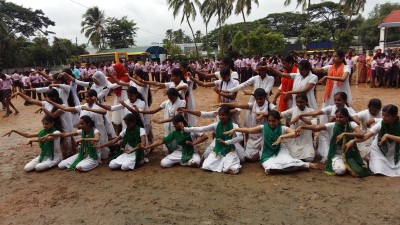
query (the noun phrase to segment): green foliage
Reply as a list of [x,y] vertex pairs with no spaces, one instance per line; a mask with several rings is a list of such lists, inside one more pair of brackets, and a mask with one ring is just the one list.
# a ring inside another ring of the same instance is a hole
[[[173,16],[175,19],[178,14],[182,13],[181,25],[185,19],[189,26],[193,37],[193,41],[195,39],[195,35],[192,27],[190,23],[190,18],[193,22],[195,20],[197,13],[196,9],[196,5],[199,6],[200,4],[199,0],[167,0],[168,8],[168,10],[172,10],[173,12]],[[199,56],[198,48],[197,45],[195,41],[195,44],[196,54],[198,58]],[[184,40],[187,41],[189,40]]]
[[248,39],[243,33],[240,29],[235,35],[233,38],[232,43],[232,45],[233,49],[238,51],[242,54],[248,53],[247,52],[247,47]]
[[123,16],[121,19],[115,18],[110,18],[105,30],[105,34],[106,42],[109,47],[113,49],[116,48],[127,48],[131,47],[135,45],[134,38],[135,36],[136,38],[136,32],[138,28],[136,26],[135,28],[136,24],[133,20],[129,20],[128,21],[127,16]]
[[67,39],[60,38],[54,37],[53,44],[51,47],[53,59],[54,60],[58,62],[60,61],[65,62],[73,61],[77,60],[79,55],[85,54],[89,53],[85,50],[86,46],[84,43],[78,46],[72,43],[71,40]]
[[93,45],[92,46],[98,49],[105,48],[106,45],[104,35],[105,37],[105,28],[108,21],[104,12],[100,10],[97,6],[88,9],[82,17],[83,21],[81,23],[81,33],[84,33],[85,37],[88,38],[88,44],[89,42]]
[[172,56],[175,56],[183,54],[182,53],[182,51],[180,47],[176,45],[172,42],[167,39],[164,39],[163,42],[163,49],[164,47],[167,51],[167,55],[168,54]]
[[270,14],[266,17],[262,19],[255,21],[267,27],[269,27],[275,32],[280,33],[286,37],[298,37],[301,33],[301,32],[305,27],[307,19],[307,15],[306,14],[287,12],[283,12],[285,13],[276,13]]
[[303,44],[305,44],[306,40],[306,38],[308,38],[308,42],[319,41],[329,41],[331,36],[331,35],[330,31],[326,28],[322,26],[318,23],[312,23],[302,31],[299,37],[299,42]]
[[[204,0],[204,1],[200,6],[200,11],[206,18],[210,16],[215,15],[217,19],[218,33],[218,38],[216,42],[214,43],[218,43],[221,53],[222,54],[229,48],[230,44],[228,44],[228,48],[227,47],[226,43],[224,41],[226,31],[224,31],[223,26],[226,20],[232,13],[233,9],[233,5],[231,0],[227,1],[228,0]],[[233,32],[232,34],[231,32],[231,38],[235,33],[237,32]],[[206,43],[205,46],[210,46],[209,43]]]
[[232,41],[233,50],[237,51],[241,54],[246,55],[255,55],[267,53],[271,53],[273,54],[280,53],[284,51],[286,42],[283,38],[282,34],[273,32],[261,25],[256,28],[249,31],[248,35],[246,35],[240,30],[236,33]]
[[[252,8],[252,3],[254,2],[255,5],[259,6],[259,4],[258,0],[238,0],[236,1],[235,10],[235,14],[237,15],[242,14],[242,15],[244,22],[246,22],[245,17],[245,13],[248,17],[250,15]],[[245,12],[246,10],[246,14]]]
[[337,38],[338,39],[334,41],[334,48],[337,49],[342,49],[347,50],[353,45],[354,41],[354,35],[352,32],[348,32],[345,31],[338,33]]
[[329,30],[331,39],[335,40],[336,31],[342,29],[346,28],[346,20],[343,14],[343,7],[340,5],[336,3],[328,1],[324,2],[322,2],[318,4],[312,4],[308,9],[310,16],[312,21],[320,23],[318,24],[328,30]]
[[35,37],[29,46],[28,46],[27,50],[30,54],[31,59],[34,60],[34,64],[38,65],[39,64],[44,64],[50,57],[48,56],[51,56],[51,49],[47,38],[43,37],[36,37],[36,39]]
[[12,35],[22,35],[26,37],[34,36],[37,31],[43,35],[54,34],[53,32],[46,30],[50,26],[54,26],[55,23],[45,16],[42,10],[33,10],[30,8],[24,8],[23,6],[17,5],[11,2],[7,2],[4,0],[0,0],[0,12],[1,26],[5,34]]
[[[379,30],[377,26],[391,11],[400,9],[400,3],[391,3],[387,2],[387,3],[376,5],[373,10],[369,13],[369,17],[361,24],[360,28],[351,30],[353,33],[357,33],[360,38],[361,43],[363,44],[364,48],[368,49],[372,49],[379,44]],[[400,27],[394,27],[392,28],[388,28],[386,40],[388,42],[398,40],[400,36]]]
[[[193,43],[193,41],[190,36],[189,36],[181,29],[180,29],[173,31],[172,29],[168,29],[166,32],[166,39],[172,43],[176,44],[189,43]],[[196,40],[198,37],[201,40],[201,32],[199,31],[197,31],[195,36]]]

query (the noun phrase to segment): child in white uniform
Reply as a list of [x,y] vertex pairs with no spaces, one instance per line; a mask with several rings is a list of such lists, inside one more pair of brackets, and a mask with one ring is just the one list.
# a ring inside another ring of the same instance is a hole
[[327,123],[323,125],[307,125],[298,127],[295,132],[298,132],[302,129],[317,131],[325,130],[328,135],[328,151],[325,169],[325,173],[332,175],[344,175],[347,171],[351,173],[352,176],[360,177],[369,175],[370,173],[362,159],[357,148],[348,151],[343,147],[348,141],[354,138],[362,138],[363,134],[361,130],[353,120],[346,108],[342,108],[335,111],[336,118],[335,122]]
[[[298,159],[308,162],[312,162],[314,160],[315,154],[312,131],[306,130],[302,130],[297,138],[288,139],[288,146],[291,156]],[[287,118],[295,118],[300,115],[305,113],[314,112],[314,109],[308,107],[308,96],[304,93],[297,94],[295,99],[296,105],[290,109],[287,110],[281,113],[282,117]],[[294,130],[298,127],[304,125],[313,125],[317,124],[317,119],[314,117],[298,117],[301,119],[295,124],[291,123],[290,128]]]
[[[382,118],[382,114],[381,110],[382,108],[382,104],[381,100],[377,99],[371,99],[368,104],[368,109],[358,112],[355,117],[356,117],[356,121],[358,120],[360,124],[361,129],[363,133],[367,133],[369,131],[369,127],[368,123],[373,119],[375,119]],[[363,159],[369,159],[369,155],[371,146],[373,139],[371,138],[361,143],[357,143],[357,146]]]
[[288,149],[286,143],[282,142],[283,139],[288,138],[293,138],[297,135],[293,130],[287,127],[280,124],[280,120],[281,118],[279,112],[274,110],[270,112],[267,117],[267,122],[262,125],[250,128],[239,128],[226,132],[226,134],[231,134],[234,132],[241,132],[253,134],[262,133],[263,141],[263,145],[262,150],[260,156],[260,162],[264,168],[265,172],[269,174],[272,173],[276,173],[289,172],[297,170],[302,170],[310,168],[317,168],[317,165],[312,163],[307,163],[295,158],[291,157]]
[[[267,100],[268,96],[267,92],[262,88],[257,88],[254,92],[254,99],[256,100],[247,104],[229,103],[221,103],[217,105],[221,106],[225,106],[237,108],[245,109],[249,110],[248,126],[253,127],[264,124],[265,120],[265,116],[272,110],[276,110],[276,106]],[[250,134],[245,147],[245,157],[247,161],[254,162],[260,158],[259,153],[261,149],[262,143],[262,135],[258,134]]]
[[28,142],[32,145],[33,142],[38,142],[41,149],[41,154],[37,157],[32,160],[27,164],[26,164],[24,168],[26,172],[36,171],[39,172],[44,171],[51,168],[55,166],[62,160],[62,156],[60,144],[60,137],[54,137],[44,140],[44,137],[49,134],[61,134],[54,126],[54,119],[49,116],[45,116],[42,120],[43,127],[44,129],[37,133],[33,133],[31,134],[14,130],[12,130],[2,136],[8,135],[9,137],[12,133],[16,133],[27,138],[37,137],[37,139],[33,139]]
[[69,137],[74,136],[78,136],[82,137],[76,142],[80,144],[80,148],[79,153],[72,156],[60,162],[58,166],[60,169],[77,170],[82,172],[91,170],[97,167],[101,162],[101,152],[95,149],[94,145],[99,145],[100,135],[99,130],[94,127],[94,123],[89,116],[85,115],[80,118],[79,128],[76,132],[55,134],[51,134],[48,136]]
[[370,157],[369,166],[371,170],[374,174],[381,174],[386,176],[395,177],[400,177],[400,165],[399,161],[400,157],[400,124],[398,114],[398,107],[394,105],[390,104],[383,107],[382,112],[382,121],[377,123],[366,133],[364,135],[362,139],[355,139],[349,142],[346,147],[350,149],[355,143],[367,140],[370,138],[375,137],[371,145]]
[[[329,122],[334,122],[336,119],[335,112],[339,109],[346,108],[348,111],[350,115],[355,117],[356,113],[352,108],[347,106],[347,97],[346,93],[342,92],[339,92],[334,95],[334,99],[335,105],[331,106],[327,106],[317,111],[305,113],[298,116],[292,120],[292,124],[295,124],[303,117],[315,116],[322,115],[327,117]],[[322,129],[318,136],[318,152],[321,157],[321,162],[326,162],[329,146],[329,136],[325,129]]]
[[240,159],[238,155],[234,144],[243,141],[243,136],[241,133],[237,132],[233,138],[228,135],[223,134],[224,131],[230,130],[234,128],[238,128],[238,125],[233,123],[231,120],[230,112],[230,108],[223,106],[218,111],[220,122],[211,124],[207,126],[199,127],[185,127],[181,122],[180,127],[186,132],[198,132],[215,131],[216,133],[215,146],[212,151],[204,161],[202,167],[202,169],[208,170],[216,172],[222,172],[232,174],[238,174],[241,167],[240,163]]
[[194,146],[203,142],[209,138],[201,133],[192,132],[188,133],[183,131],[183,130],[179,125],[181,122],[185,127],[189,127],[187,123],[182,115],[175,115],[172,121],[176,130],[166,136],[161,140],[152,144],[152,145],[146,147],[146,149],[154,148],[163,144],[167,146],[169,153],[166,157],[161,160],[161,166],[165,168],[171,167],[176,164],[187,166],[199,167],[201,161],[200,156]]
[[136,167],[143,164],[148,161],[145,157],[144,147],[146,144],[146,133],[143,127],[143,122],[138,113],[128,113],[124,118],[124,123],[126,124],[126,128],[114,139],[102,145],[95,147],[99,149],[103,147],[113,145],[118,142],[122,140],[121,147],[118,157],[110,161],[109,165],[110,169],[132,170]]

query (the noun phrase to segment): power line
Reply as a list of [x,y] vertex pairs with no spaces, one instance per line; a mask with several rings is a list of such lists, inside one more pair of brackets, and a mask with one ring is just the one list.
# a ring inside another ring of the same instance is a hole
[[164,35],[158,34],[144,29],[139,27],[136,27],[139,29],[146,32],[156,35],[162,37],[166,37]]
[[72,2],[86,8],[90,8],[86,6],[73,0],[69,0]]

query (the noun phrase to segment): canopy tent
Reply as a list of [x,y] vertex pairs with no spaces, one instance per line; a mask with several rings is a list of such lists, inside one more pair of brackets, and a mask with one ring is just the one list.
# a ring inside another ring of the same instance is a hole
[[394,10],[388,15],[386,17],[379,25],[378,28],[380,28],[380,37],[379,46],[384,52],[385,46],[385,37],[386,31],[385,33],[386,28],[395,27],[400,27],[400,10]]

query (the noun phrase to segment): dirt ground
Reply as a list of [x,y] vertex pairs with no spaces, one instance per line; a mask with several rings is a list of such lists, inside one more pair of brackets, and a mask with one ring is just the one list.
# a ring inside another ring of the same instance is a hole
[[[400,220],[398,209],[400,179],[380,176],[374,176],[358,179],[347,176],[327,176],[321,171],[302,172],[280,175],[266,175],[259,163],[244,163],[239,175],[207,172],[200,169],[177,166],[167,169],[162,169],[159,164],[163,156],[160,146],[149,158],[150,162],[132,171],[126,172],[109,170],[107,160],[98,168],[86,173],[70,172],[54,169],[41,173],[27,173],[22,169],[26,163],[39,154],[38,146],[29,147],[25,139],[14,134],[9,138],[3,136],[0,140],[0,224],[202,224],[206,225],[223,224],[398,224]],[[11,116],[7,118],[0,118],[0,135],[11,129],[36,132],[41,128],[41,119],[43,115],[34,114],[37,106],[24,106],[19,98],[14,101],[21,112],[19,116]],[[399,89],[371,89],[362,84],[352,87],[355,111],[365,109],[369,98],[378,97],[386,104],[391,103],[399,105]],[[215,96],[211,89],[199,88],[195,91],[197,110],[209,110]],[[156,138],[161,138],[163,133],[162,126],[152,123]],[[166,98],[160,92],[155,95],[154,108]],[[248,98],[240,92],[238,96],[240,102],[247,102]],[[210,119],[199,119],[199,125],[205,125],[211,123]],[[202,152],[211,140],[201,145],[198,149]],[[319,103],[321,100],[322,86],[318,86]],[[159,119],[163,113],[158,113],[154,118]]]

